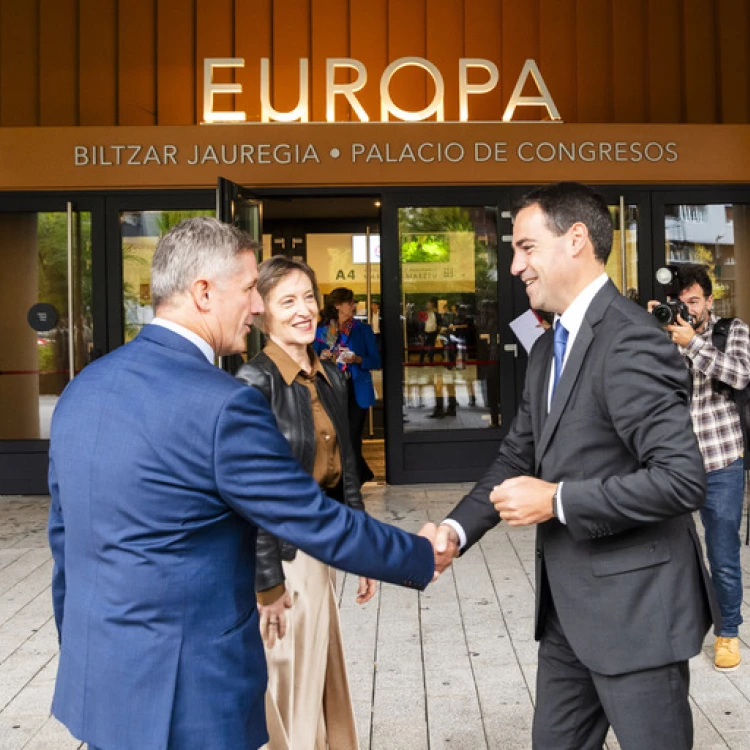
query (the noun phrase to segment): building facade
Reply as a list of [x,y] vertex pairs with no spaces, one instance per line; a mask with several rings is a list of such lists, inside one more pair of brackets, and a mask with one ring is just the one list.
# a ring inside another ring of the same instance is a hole
[[386,478],[393,483],[474,480],[491,460],[514,415],[525,371],[527,336],[534,334],[525,292],[510,275],[511,202],[532,186],[568,178],[596,185],[609,202],[616,230],[608,271],[622,293],[642,301],[663,295],[653,274],[663,264],[698,260],[711,266],[718,314],[750,317],[750,0],[293,0],[0,0],[0,457],[0,493],[45,492],[49,418],[62,388],[85,364],[131,339],[152,316],[148,265],[159,235],[184,216],[209,213],[242,226],[262,240],[264,257],[278,252],[306,260],[316,270],[323,294],[338,286],[352,287],[359,301],[358,313],[378,330],[385,364],[375,381],[379,400],[365,435],[384,451]]

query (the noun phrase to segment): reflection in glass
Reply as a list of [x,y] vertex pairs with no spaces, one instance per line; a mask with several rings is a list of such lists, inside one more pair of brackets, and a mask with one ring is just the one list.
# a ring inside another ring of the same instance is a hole
[[609,207],[614,227],[612,250],[606,266],[606,272],[623,295],[627,296],[635,301],[639,301],[638,268],[638,205],[625,205],[624,217],[620,218],[620,205]]
[[748,295],[741,293],[742,288],[747,289],[750,276],[750,206],[743,204],[717,204],[695,205],[680,204],[665,206],[665,255],[667,263],[699,263],[707,266],[713,283],[714,313],[717,317],[739,317],[746,321],[750,319],[750,300]]
[[184,219],[200,216],[215,216],[215,211],[203,210],[192,211],[124,211],[120,215],[123,277],[124,341],[128,342],[136,336],[143,326],[149,323],[153,317],[150,286],[150,270],[154,251],[160,237],[175,225]]
[[404,431],[474,429],[500,426],[499,382],[497,352],[497,213],[494,207],[406,207],[399,209],[402,297],[401,311],[404,343],[403,372]]
[[[77,373],[91,361],[93,345],[91,262],[91,213],[73,213],[71,259],[73,278],[68,280],[68,216],[66,212],[0,213],[0,256],[4,270],[0,282],[0,379],[0,440],[48,439],[51,416],[58,398],[70,379],[69,337],[70,333],[69,308],[73,310],[73,370]],[[49,330],[35,331],[26,319],[29,308],[38,303],[47,303],[54,308],[56,322]],[[72,291],[72,303],[69,307],[69,287]]]

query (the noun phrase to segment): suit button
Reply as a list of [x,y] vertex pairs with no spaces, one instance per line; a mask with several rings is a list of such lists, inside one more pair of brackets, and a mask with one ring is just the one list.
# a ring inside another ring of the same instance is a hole
[[539,559],[541,559],[542,555],[541,550],[536,549],[536,557]]

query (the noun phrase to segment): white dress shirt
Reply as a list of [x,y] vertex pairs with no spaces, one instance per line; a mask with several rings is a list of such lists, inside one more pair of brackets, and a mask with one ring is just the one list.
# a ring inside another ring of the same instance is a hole
[[[555,324],[559,320],[568,332],[568,338],[561,373],[563,372],[575,340],[582,324],[585,314],[593,299],[607,282],[609,277],[603,273],[585,287],[562,314],[555,316]],[[562,502],[563,483],[561,481],[558,486],[556,515],[559,521],[565,525],[564,508]],[[466,534],[460,524],[451,519],[447,519],[443,522],[455,529],[459,537],[461,550],[466,544]],[[550,363],[551,373],[547,404],[549,409],[551,402],[554,379],[554,359]]]

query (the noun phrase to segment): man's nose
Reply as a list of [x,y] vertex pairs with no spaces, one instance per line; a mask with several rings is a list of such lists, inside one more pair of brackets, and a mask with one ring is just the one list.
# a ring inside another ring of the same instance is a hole
[[251,313],[255,315],[263,314],[264,310],[264,307],[262,298],[258,292],[257,289],[253,289],[251,296]]
[[510,269],[512,275],[516,276],[520,275],[523,271],[526,265],[521,256],[518,252],[514,252],[512,261]]

